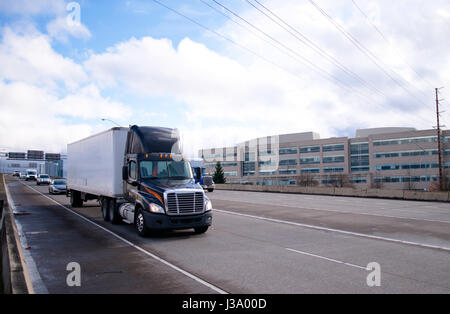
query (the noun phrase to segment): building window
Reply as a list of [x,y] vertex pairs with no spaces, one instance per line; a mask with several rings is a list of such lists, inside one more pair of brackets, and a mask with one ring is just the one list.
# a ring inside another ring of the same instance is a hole
[[313,157],[308,157],[300,158],[300,163],[303,164],[320,164],[320,156],[315,156]]
[[267,171],[261,170],[260,172],[259,170],[259,175],[264,175],[262,176],[267,175],[276,175],[276,171]]
[[344,172],[344,167],[328,167],[323,169],[324,173],[340,173]]
[[323,163],[340,163],[345,162],[345,156],[341,155],[342,156],[324,156],[323,159]]
[[297,173],[297,170],[295,169],[280,169],[279,172],[280,175],[284,175],[295,174]]
[[237,166],[237,162],[223,162],[220,164],[224,167],[232,167]]
[[284,186],[285,185],[296,185],[296,181],[294,180],[278,180],[277,184],[280,185]]
[[[430,168],[438,168],[440,164],[436,163],[412,163],[410,164],[383,164],[375,165],[374,168],[375,171],[398,170],[421,169]],[[450,167],[450,162],[448,162],[442,165],[445,169]]]
[[251,176],[255,175],[255,162],[243,162],[243,168],[242,170],[243,176]]
[[367,183],[367,178],[365,177],[352,177],[349,179],[350,183],[359,184],[363,183]]
[[291,165],[297,165],[297,160],[295,159],[287,159],[283,160],[280,160],[279,163],[280,166]]
[[373,145],[376,146],[398,145],[406,144],[423,143],[428,143],[437,142],[437,136],[428,136],[430,137],[426,137],[406,138],[397,139],[381,140],[377,140],[373,141]]
[[293,147],[289,148],[280,148],[279,151],[279,155],[286,155],[293,154],[297,154],[297,147]]
[[318,168],[302,168],[301,171],[301,173],[319,173],[320,171],[320,169]]
[[351,171],[354,172],[361,172],[368,171],[370,170],[369,153],[369,146],[368,142],[365,142],[361,143],[354,143],[350,144],[350,155]]
[[300,149],[300,153],[311,153],[320,152],[320,146],[301,146]]
[[232,171],[230,172],[224,172],[224,176],[227,177],[236,177],[237,175],[237,171]]
[[341,151],[344,151],[345,147],[345,145],[343,144],[326,144],[328,145],[323,145],[323,152]]

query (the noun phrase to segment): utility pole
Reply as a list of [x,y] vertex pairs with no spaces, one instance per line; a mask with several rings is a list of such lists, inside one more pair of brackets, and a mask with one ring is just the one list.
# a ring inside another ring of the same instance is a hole
[[441,141],[441,134],[439,116],[440,115],[439,110],[439,97],[438,93],[439,89],[437,88],[435,89],[436,99],[436,107],[437,127],[437,133],[438,149],[439,169],[439,181],[440,191],[443,191],[443,175],[442,162]]

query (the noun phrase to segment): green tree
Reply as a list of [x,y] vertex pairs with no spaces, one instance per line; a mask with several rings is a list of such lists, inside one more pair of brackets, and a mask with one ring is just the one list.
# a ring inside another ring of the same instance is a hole
[[225,184],[226,182],[226,180],[222,166],[220,162],[217,162],[215,168],[215,172],[213,176],[213,179],[215,183],[220,184]]

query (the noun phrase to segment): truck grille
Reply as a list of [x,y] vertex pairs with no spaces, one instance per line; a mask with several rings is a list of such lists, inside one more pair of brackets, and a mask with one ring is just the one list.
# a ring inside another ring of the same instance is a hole
[[172,192],[167,194],[167,209],[169,214],[189,214],[202,213],[204,204],[203,193],[201,192],[177,193]]

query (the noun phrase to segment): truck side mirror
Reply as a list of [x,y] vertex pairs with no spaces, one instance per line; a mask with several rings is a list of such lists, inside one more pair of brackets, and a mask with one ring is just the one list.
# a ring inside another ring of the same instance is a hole
[[128,166],[123,166],[122,171],[122,178],[124,181],[128,180]]

